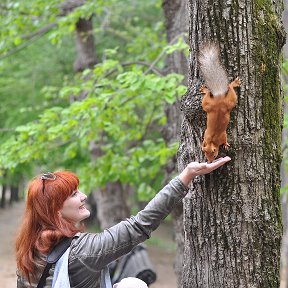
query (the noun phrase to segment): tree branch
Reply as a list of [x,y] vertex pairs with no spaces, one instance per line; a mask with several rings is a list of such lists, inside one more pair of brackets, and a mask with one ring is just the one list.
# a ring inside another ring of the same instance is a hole
[[9,128],[0,128],[0,132],[12,132],[13,131],[14,133],[15,129]]
[[40,35],[42,36],[43,35],[50,31],[50,30],[56,26],[57,26],[57,23],[53,22],[54,23],[51,23],[39,29],[39,30],[32,33],[22,35],[21,37],[22,39],[26,39],[30,40],[30,39]]
[[[152,71],[159,76],[164,76],[162,72],[158,68],[154,67],[151,67],[150,63],[145,62],[141,61],[134,61],[130,62],[121,63],[119,64],[124,67],[126,66],[135,65],[139,65],[148,66],[150,70],[151,71]],[[112,70],[107,73],[106,73],[104,77],[107,77],[114,73],[118,69],[114,69]]]
[[[160,60],[164,55],[165,55],[166,51],[167,50],[163,49],[156,59],[152,62],[150,66],[144,73],[144,74],[148,74]],[[180,34],[173,38],[168,44],[169,45],[171,45],[175,43],[179,38],[183,37],[186,33],[184,33],[184,32]]]
[[[10,56],[17,53],[23,49],[27,47],[44,35],[57,25],[56,21],[47,25],[41,28],[37,31],[24,35],[21,36],[21,40],[22,39],[28,40],[24,43],[18,46],[14,49],[1,56],[0,55],[0,60],[1,60]],[[85,0],[67,0],[60,5],[61,13],[57,16],[64,16],[70,13],[75,9],[78,7],[82,6],[85,2]],[[0,5],[0,9],[6,6]]]
[[61,11],[60,15],[58,16],[64,16],[70,13],[75,9],[85,4],[85,0],[66,0],[60,5]]
[[1,60],[10,56],[17,53],[23,49],[27,47],[43,36],[48,32],[54,27],[58,24],[54,23],[52,23],[48,25],[33,33],[22,36],[28,39],[28,40],[15,48],[16,49],[11,50],[5,54],[1,56],[0,55],[0,60]]

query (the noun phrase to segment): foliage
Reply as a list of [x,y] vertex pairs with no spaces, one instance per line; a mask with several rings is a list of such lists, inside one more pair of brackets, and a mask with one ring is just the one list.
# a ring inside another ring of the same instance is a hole
[[109,181],[119,180],[124,183],[132,183],[141,179],[149,179],[157,176],[160,167],[166,163],[167,158],[176,152],[176,147],[167,147],[157,129],[149,129],[160,124],[165,124],[165,117],[163,113],[164,102],[173,103],[175,96],[180,95],[184,92],[183,87],[178,85],[181,80],[181,76],[172,74],[162,77],[151,74],[146,75],[140,70],[131,71],[115,74],[116,77],[105,78],[105,73],[109,75],[111,70],[122,70],[118,62],[114,60],[108,60],[98,65],[91,71],[85,71],[84,75],[89,74],[89,81],[80,81],[73,86],[64,86],[58,93],[63,97],[68,97],[72,93],[86,91],[87,95],[84,100],[73,102],[70,106],[63,108],[58,106],[46,110],[39,118],[37,122],[33,122],[17,127],[16,134],[2,145],[0,155],[0,162],[3,168],[8,169],[15,168],[18,164],[45,158],[47,162],[53,152],[63,145],[62,161],[75,158],[84,151],[88,151],[89,144],[92,140],[101,145],[101,156],[94,162],[88,160],[84,168],[85,175],[93,175],[93,185],[102,185]]
[[[75,30],[75,25],[80,17],[88,18],[94,15],[94,36],[96,41],[97,57],[103,60],[92,69],[71,77],[71,72],[64,71],[58,75],[53,75],[54,79],[45,83],[45,79],[40,79],[39,86],[34,92],[27,90],[27,96],[12,90],[13,80],[11,75],[19,72],[19,77],[24,83],[24,87],[28,87],[29,76],[24,74],[28,65],[23,59],[24,52],[17,53],[18,60],[24,67],[18,71],[14,66],[3,80],[3,88],[0,88],[0,97],[4,98],[11,93],[11,99],[20,98],[28,105],[15,106],[16,121],[0,112],[0,117],[3,127],[13,127],[16,131],[4,134],[0,148],[0,166],[3,171],[12,171],[23,165],[40,165],[41,169],[67,168],[77,171],[86,189],[117,180],[134,185],[139,188],[139,196],[142,200],[159,187],[161,176],[161,168],[176,151],[177,143],[167,147],[161,135],[161,128],[166,122],[164,108],[185,92],[185,87],[181,85],[182,76],[174,74],[161,75],[161,70],[164,66],[164,58],[157,56],[171,53],[176,49],[187,49],[180,41],[166,47],[162,24],[159,20],[160,10],[157,2],[151,0],[140,4],[129,0],[130,5],[116,1],[88,1],[67,15],[60,17],[62,1],[38,1],[5,2],[9,11],[0,21],[4,28],[0,35],[0,50],[3,56],[8,55],[23,45],[31,56],[31,60],[35,59],[42,47],[48,47],[44,53],[58,49],[62,55],[67,52],[73,58],[73,48],[64,45]],[[37,34],[42,26],[55,23],[46,37],[29,47],[25,43],[27,36]],[[91,157],[91,142],[97,148],[96,158]],[[31,103],[40,103],[30,108],[34,114],[29,117],[27,106]],[[49,66],[48,62],[37,75],[44,75],[45,68]],[[59,48],[47,45],[47,38]],[[6,56],[0,65],[8,67]],[[39,64],[48,56],[40,54]],[[11,77],[11,85],[6,85],[4,80]],[[71,102],[71,94],[75,100]],[[70,57],[67,62],[73,62]]]

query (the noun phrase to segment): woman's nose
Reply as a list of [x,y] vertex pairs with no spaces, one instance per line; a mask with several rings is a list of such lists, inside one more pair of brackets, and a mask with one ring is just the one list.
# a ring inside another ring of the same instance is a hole
[[80,192],[81,193],[80,198],[82,202],[86,200],[87,198],[87,197],[84,193]]

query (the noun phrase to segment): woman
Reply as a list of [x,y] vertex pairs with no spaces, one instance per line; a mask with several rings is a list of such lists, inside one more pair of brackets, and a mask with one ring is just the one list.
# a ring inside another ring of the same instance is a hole
[[[170,181],[148,204],[145,208],[136,215],[98,234],[84,233],[81,222],[91,214],[85,207],[86,196],[78,190],[79,181],[76,175],[67,171],[60,171],[53,173],[48,173],[34,179],[29,185],[26,208],[22,226],[16,242],[16,256],[18,271],[17,288],[36,287],[46,264],[47,253],[64,237],[73,237],[70,247],[68,259],[68,270],[70,286],[85,288],[100,287],[99,282],[101,271],[111,262],[132,250],[135,246],[149,238],[152,231],[156,229],[160,223],[171,211],[177,202],[181,201],[188,191],[188,186],[195,176],[207,174],[231,160],[228,156],[211,163],[204,163],[192,162],[183,170],[179,176]],[[52,287],[54,268],[53,266],[49,272],[45,287]]]

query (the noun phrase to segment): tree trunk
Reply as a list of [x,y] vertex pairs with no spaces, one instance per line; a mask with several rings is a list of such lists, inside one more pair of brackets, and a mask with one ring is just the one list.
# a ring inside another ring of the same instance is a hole
[[[100,226],[102,230],[110,227],[118,223],[122,220],[130,216],[130,209],[127,204],[127,196],[126,189],[124,189],[122,184],[118,181],[116,182],[106,183],[105,187],[96,189],[94,194],[95,196],[97,207],[97,217],[100,223]],[[90,144],[90,150],[92,161],[96,161],[98,157],[102,156],[101,143],[96,143],[93,140]]]
[[10,204],[12,204],[14,202],[18,202],[19,200],[19,187],[14,185],[13,184],[10,188],[11,193],[10,196]]
[[[76,24],[75,38],[76,50],[77,55],[73,66],[75,72],[79,72],[84,70],[88,68],[92,68],[98,62],[96,56],[95,42],[93,32],[93,23],[92,18],[86,19],[80,18]],[[60,5],[61,11],[60,15],[63,16],[70,14],[73,10],[85,4],[86,0],[64,0]]]
[[97,64],[96,52],[95,47],[93,32],[93,28],[92,19],[79,19],[79,20],[76,25],[76,45],[77,57],[74,63],[74,71],[78,72],[84,70],[88,68],[93,68],[95,64]]
[[[163,0],[162,4],[165,20],[165,25],[167,37],[167,42],[170,43],[180,37],[187,38],[188,28],[188,0]],[[176,255],[174,268],[177,279],[177,286],[181,288],[184,245],[183,213],[183,206],[182,202],[173,209],[172,214],[173,224],[175,236],[176,248]],[[178,141],[180,133],[180,128],[182,120],[182,114],[180,110],[180,102],[178,99],[174,105],[167,105],[166,111],[167,123],[162,132],[163,137],[167,144]],[[166,60],[167,73],[178,73],[184,75],[183,84],[187,85],[188,73],[188,60],[184,53],[176,51],[175,53],[169,54]],[[169,160],[165,168],[165,184],[171,179],[171,175],[176,172],[177,169],[176,165],[177,161],[176,156]]]
[[218,287],[279,287],[280,246],[282,230],[279,198],[280,182],[282,109],[283,100],[279,75],[280,69],[279,57],[284,41],[284,35],[281,23],[282,3],[278,1],[214,1],[202,0],[189,0],[189,12],[190,26],[189,37],[191,50],[189,88],[188,92],[182,99],[184,118],[178,157],[179,168],[183,169],[189,161],[204,161],[204,156],[201,150],[201,143],[206,124],[206,116],[201,107],[202,95],[198,92],[201,84],[196,56],[199,52],[199,46],[208,41],[214,41],[220,44],[221,58],[231,80],[237,76],[241,76],[242,84],[238,94],[238,104],[231,114],[231,119],[228,129],[228,141],[231,146],[228,153],[232,159],[228,164],[208,175],[196,178],[184,203],[185,250],[182,287]]
[[98,190],[96,194],[97,207],[100,207],[97,210],[97,216],[99,220],[102,231],[103,230],[112,226],[118,223],[130,215],[130,211],[127,205],[127,196],[125,192],[121,183],[119,181],[114,183],[107,183],[104,188]]
[[6,196],[7,186],[8,185],[4,184],[2,186],[2,193],[0,205],[1,208],[5,208],[6,206]]
[[[107,183],[104,189],[96,189],[97,215],[101,228],[104,229],[109,227],[121,221],[129,216],[129,210],[127,206],[126,201],[121,183],[118,182],[114,183]],[[92,19],[87,20],[85,19],[79,19],[76,25],[76,46],[77,56],[74,65],[74,70],[77,72],[85,70],[87,68],[92,68],[97,62],[93,32],[93,26]],[[92,140],[90,147],[91,158],[95,160],[102,154],[101,149],[101,143],[96,143]],[[65,1],[66,4],[76,5],[78,1]],[[80,96],[81,99],[86,97],[86,92],[83,90]],[[71,8],[68,9],[70,12]]]
[[[167,36],[167,42],[170,43],[175,41],[180,37],[184,38],[187,42],[188,24],[188,0],[163,0],[162,5],[165,21],[165,25]],[[183,51],[177,51],[168,55],[166,62],[168,73],[172,73],[172,72],[181,74],[185,76],[184,83],[186,86],[188,75],[188,60]]]

